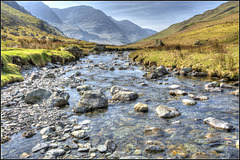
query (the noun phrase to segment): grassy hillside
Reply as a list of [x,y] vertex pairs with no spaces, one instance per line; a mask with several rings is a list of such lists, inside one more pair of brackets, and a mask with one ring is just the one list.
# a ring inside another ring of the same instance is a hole
[[[228,2],[221,5],[215,9],[207,11],[188,20],[171,26],[167,29],[133,44],[127,45],[129,47],[137,47],[141,49],[130,54],[130,57],[135,61],[141,62],[146,65],[163,65],[169,67],[181,69],[184,67],[190,67],[197,71],[205,72],[212,76],[225,77],[234,80],[238,80],[239,70],[239,2]],[[158,38],[166,45],[156,47],[155,43]],[[199,46],[194,44],[199,40]]]
[[[209,10],[203,13],[204,14],[197,15],[185,21],[178,23],[172,25],[166,29],[158,33],[141,40],[129,46],[135,46],[139,47],[150,46],[154,45],[155,40],[158,39],[162,39],[166,40],[170,42],[169,36],[173,39],[177,39],[175,41],[179,40],[179,43],[184,44],[185,40],[185,39],[181,41],[179,35],[186,33],[195,29],[195,31],[200,29],[204,29],[205,27],[204,33],[198,32],[200,33],[195,33],[193,32],[188,34],[194,35],[198,35],[195,37],[200,39],[194,39],[196,40],[203,39],[212,38],[217,34],[226,33],[224,36],[230,33],[236,36],[237,31],[234,32],[233,27],[237,28],[238,23],[239,23],[238,19],[239,15],[239,2],[234,1],[236,2],[227,2],[212,10]],[[221,27],[226,27],[226,29],[221,31],[219,30],[215,30],[215,27],[217,27],[217,29]],[[207,32],[212,34],[203,35]],[[232,31],[228,31],[229,27]],[[216,38],[222,37],[222,36],[217,36]],[[218,25],[219,26],[212,26],[214,25]],[[224,38],[230,38],[228,37],[223,37]],[[191,41],[192,45],[194,42]],[[225,31],[229,32],[227,34]],[[188,30],[186,29],[191,29],[192,30]],[[233,23],[235,24],[230,24]],[[177,33],[179,34],[174,34]]]
[[1,25],[4,26],[14,26],[19,25],[27,27],[27,26],[29,27],[31,26],[42,30],[45,31],[50,34],[60,35],[64,35],[60,31],[47,23],[35,17],[28,14],[22,12],[13,8],[2,2],[1,3]]

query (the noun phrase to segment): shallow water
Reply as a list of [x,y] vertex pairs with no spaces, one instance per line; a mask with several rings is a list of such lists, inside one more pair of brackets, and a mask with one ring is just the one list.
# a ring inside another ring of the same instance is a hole
[[[109,54],[91,55],[82,59],[76,66],[84,67],[78,71],[82,73],[81,77],[88,80],[83,85],[91,85],[93,89],[102,89],[107,98],[111,100],[110,88],[114,85],[125,88],[137,92],[139,96],[137,100],[121,103],[114,104],[110,103],[107,109],[102,109],[83,114],[74,114],[70,119],[77,119],[78,121],[91,120],[90,127],[90,141],[93,147],[103,144],[108,139],[112,139],[118,146],[115,150],[122,151],[126,151],[132,156],[136,150],[141,150],[141,154],[147,158],[168,157],[174,157],[172,150],[176,150],[176,154],[181,154],[177,147],[181,146],[190,158],[195,152],[204,152],[208,154],[210,158],[235,158],[239,155],[234,155],[228,151],[238,152],[235,146],[236,139],[239,139],[239,97],[228,94],[237,88],[226,89],[222,92],[217,92],[209,93],[204,91],[204,85],[208,83],[197,78],[166,77],[167,81],[163,80],[151,81],[147,80],[142,76],[145,72],[141,70],[136,66],[130,66],[130,69],[124,70],[118,70],[116,65],[114,71],[104,70],[97,67],[92,67],[89,65],[102,63],[109,67],[119,63],[122,66],[129,61],[126,52],[124,55],[124,60],[121,60],[121,56],[118,60],[113,60],[115,53]],[[31,149],[37,142],[42,141],[41,136],[38,134],[29,139],[22,138],[20,133],[13,136],[11,141],[3,144],[1,148],[3,158],[18,158],[24,152],[30,153]],[[183,86],[180,89],[188,93],[201,94],[209,97],[209,100],[203,101],[197,100],[197,104],[192,106],[183,105],[181,99],[191,99],[187,96],[182,96],[174,97],[169,95],[170,89],[166,88],[172,84],[179,84]],[[235,125],[236,130],[230,132],[217,130],[211,127],[207,124],[203,124],[203,119],[211,116],[225,121]],[[182,115],[168,119],[161,119],[156,113],[155,109],[159,104],[177,108]],[[75,88],[67,87],[70,97],[69,101],[70,105],[62,109],[71,114],[73,109],[76,105],[81,97]],[[157,153],[149,153],[143,150],[148,146],[144,143],[149,140],[160,141],[164,146],[164,151]],[[207,142],[204,136],[210,132],[219,135],[221,141],[214,146]],[[149,105],[149,111],[146,113],[134,112],[134,105],[139,102]],[[160,128],[160,132],[150,135],[145,134],[143,130],[153,127]],[[66,78],[79,70],[71,70],[71,66],[67,65],[63,68],[70,71],[61,77]],[[35,153],[29,158],[38,158],[44,156],[39,153]],[[170,124],[179,120],[182,124]],[[84,60],[89,59],[94,63],[89,63]],[[148,86],[141,86],[140,83],[146,83]],[[158,82],[166,82],[169,84],[158,84]],[[77,152],[72,150],[71,154],[75,154]],[[202,120],[195,121],[196,118],[200,118]],[[223,151],[213,152],[220,149]],[[230,138],[230,140],[226,140],[223,138]],[[90,68],[85,68],[88,64]],[[230,141],[228,144],[226,141]]]

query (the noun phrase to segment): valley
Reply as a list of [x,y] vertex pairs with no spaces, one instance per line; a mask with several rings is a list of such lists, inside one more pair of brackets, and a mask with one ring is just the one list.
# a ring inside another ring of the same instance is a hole
[[172,25],[160,32],[141,27],[128,20],[119,21],[99,10],[87,5],[68,7],[63,9],[51,8],[41,1],[23,1],[1,1],[1,159],[148,159],[239,159],[239,143],[239,2],[228,2],[182,22]]

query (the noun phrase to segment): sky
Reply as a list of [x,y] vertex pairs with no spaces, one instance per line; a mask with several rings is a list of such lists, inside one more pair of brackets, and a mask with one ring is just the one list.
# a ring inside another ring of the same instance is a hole
[[167,28],[171,25],[175,23],[181,22],[190,18],[197,14],[201,14],[207,10],[215,8],[224,3],[228,1],[42,1],[51,8],[65,8],[82,5],[87,5],[99,10],[103,11],[106,15],[110,16],[117,20],[129,20],[143,28],[147,28],[152,29],[158,32]]

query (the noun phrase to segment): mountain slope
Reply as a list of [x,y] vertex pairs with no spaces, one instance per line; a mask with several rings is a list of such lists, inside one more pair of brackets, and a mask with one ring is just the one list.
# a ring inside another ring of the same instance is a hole
[[[92,7],[88,6],[77,6],[61,9],[54,8],[50,8],[42,2],[18,2],[21,4],[35,16],[44,20],[45,20],[52,25],[58,28],[65,34],[70,37],[88,41],[99,43],[120,45],[122,44],[126,44],[135,42],[152,34],[152,32],[149,32],[133,23],[129,21],[117,21],[112,18],[108,16],[103,12]],[[56,14],[60,19],[62,23],[53,20],[54,18],[47,18],[50,17],[54,14],[46,14],[42,13],[42,10],[50,10],[56,13]],[[41,5],[33,5],[36,3],[41,3]]]
[[26,10],[16,2],[14,1],[2,1],[2,2],[15,9],[27,14],[31,15],[31,13],[30,12]]
[[212,10],[209,10],[205,12],[202,14],[197,15],[189,19],[182,22],[178,23],[172,25],[166,29],[158,33],[141,40],[138,42],[144,42],[161,38],[166,37],[178,32],[183,31],[201,22],[209,22],[215,20],[217,20],[237,12],[239,11],[239,2],[234,1],[236,2],[231,1],[223,4],[216,8]]
[[58,35],[63,35],[61,31],[57,30],[56,28],[41,20],[28,14],[22,12],[13,8],[6,4],[2,2],[1,3],[1,25],[4,26],[14,26],[19,25],[27,27],[27,26],[31,26],[42,30],[48,33]]
[[56,13],[52,11],[51,8],[50,8],[42,2],[40,1],[31,1],[31,3],[28,2],[30,1],[17,1],[17,3],[23,6],[35,16],[38,18],[48,22],[60,23],[61,24],[62,22],[60,18],[55,14]]

